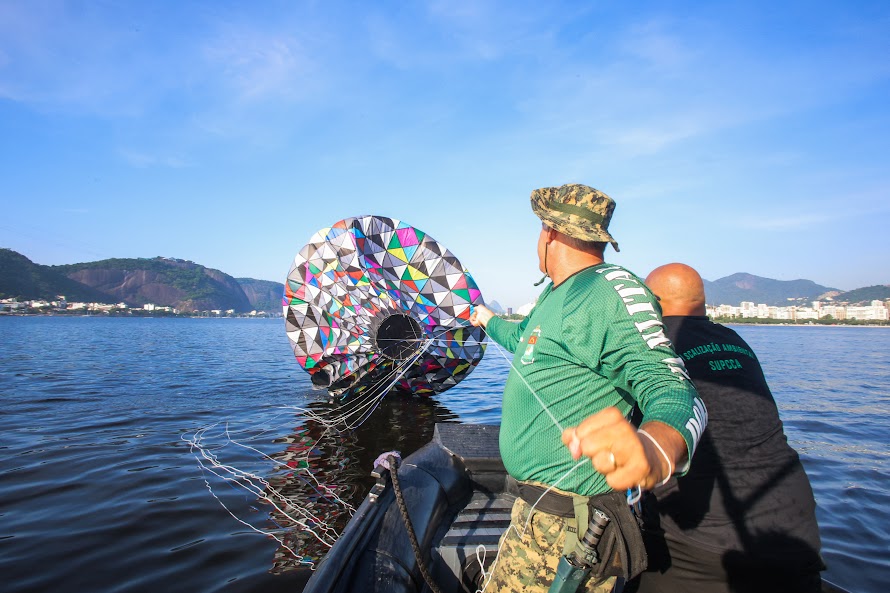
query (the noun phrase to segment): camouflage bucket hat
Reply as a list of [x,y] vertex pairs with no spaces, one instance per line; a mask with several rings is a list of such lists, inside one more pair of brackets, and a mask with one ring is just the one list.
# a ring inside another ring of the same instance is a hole
[[533,211],[548,226],[571,237],[586,241],[611,243],[616,252],[619,251],[618,244],[607,230],[615,207],[615,201],[604,193],[591,187],[579,184],[568,184],[557,188],[549,187],[534,190],[531,195],[531,203]]

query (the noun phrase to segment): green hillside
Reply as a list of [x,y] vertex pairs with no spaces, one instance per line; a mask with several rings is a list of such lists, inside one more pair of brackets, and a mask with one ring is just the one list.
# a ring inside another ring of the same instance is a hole
[[[70,302],[126,303],[133,308],[149,303],[176,308],[184,312],[216,310],[233,310],[238,313],[257,311],[280,313],[284,284],[277,282],[247,278],[234,278],[220,271],[185,260],[161,257],[151,258],[115,258],[98,261],[54,266],[41,265],[10,249],[0,249],[0,298],[17,298],[21,300],[54,300],[61,294]],[[774,305],[804,304],[822,295],[837,290],[806,280],[780,281],[742,273],[737,273],[705,284],[709,304],[737,304],[744,301]],[[856,304],[890,299],[890,285],[876,285],[838,294],[834,299],[838,303]]]
[[242,288],[234,278],[222,272],[186,260],[158,257],[153,259],[143,258],[133,259],[115,258],[92,262],[56,266],[52,268],[66,276],[105,293],[110,294],[131,305],[140,306],[147,303],[173,307],[185,311],[214,310],[233,310],[238,313],[251,311],[252,307]]
[[833,300],[836,302],[845,302],[851,304],[864,303],[868,304],[873,300],[880,300],[882,301],[890,299],[890,285],[877,285],[873,286],[860,288],[837,295]]
[[836,290],[829,287],[819,285],[809,280],[799,280],[783,281],[765,278],[745,273],[737,273],[711,282],[704,280],[707,303],[713,305],[725,304],[737,306],[744,301],[767,304],[773,306],[785,306],[809,302],[828,292]]
[[17,298],[21,300],[55,300],[62,295],[69,301],[108,303],[118,302],[114,296],[102,292],[71,279],[51,267],[35,263],[23,255],[9,249],[0,249],[0,298]]
[[237,282],[240,284],[252,306],[256,311],[276,312],[280,312],[282,307],[282,302],[284,287],[283,283],[271,281],[248,278],[236,278]]

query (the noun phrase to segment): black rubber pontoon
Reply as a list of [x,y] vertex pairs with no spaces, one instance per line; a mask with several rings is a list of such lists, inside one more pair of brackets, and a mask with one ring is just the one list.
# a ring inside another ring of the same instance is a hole
[[[480,568],[475,548],[482,543],[486,551],[483,562],[487,566],[495,556],[499,539],[510,523],[510,511],[517,494],[508,485],[506,472],[498,448],[499,425],[436,424],[432,441],[403,460],[397,471],[400,487],[424,562],[438,588],[444,593],[476,592]],[[424,580],[397,504],[389,470],[379,466],[373,469],[377,482],[305,587],[304,593],[422,593],[430,590]],[[823,579],[823,593],[849,593]]]
[[[479,425],[437,424],[431,442],[402,461],[398,471],[399,482],[423,557],[442,593],[463,591],[460,576],[470,561],[476,564],[476,546],[481,543],[485,545],[491,559],[496,551],[499,538],[508,525],[515,494],[505,491],[506,473],[498,451],[498,426]],[[375,470],[378,482],[358,509],[335,545],[323,560],[305,588],[305,593],[361,592],[416,593],[427,589],[408,537],[403,518],[397,506],[388,470],[379,465]]]

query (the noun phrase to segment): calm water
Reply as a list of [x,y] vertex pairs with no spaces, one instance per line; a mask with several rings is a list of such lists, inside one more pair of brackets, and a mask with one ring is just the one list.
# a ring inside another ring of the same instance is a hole
[[[201,468],[186,439],[203,436],[203,444],[222,462],[255,474],[337,529],[349,518],[342,504],[331,502],[332,493],[357,505],[372,482],[368,475],[376,455],[395,448],[407,454],[429,440],[434,421],[499,422],[500,392],[508,365],[492,346],[478,369],[465,382],[431,402],[387,397],[366,423],[350,434],[332,434],[290,405],[332,414],[324,397],[310,389],[308,377],[292,359],[281,320],[46,318],[0,317],[0,536],[0,591],[161,591],[298,591],[310,574],[278,541],[251,531],[249,525],[271,532],[311,560],[325,549],[309,534],[294,528],[266,502]],[[890,424],[890,330],[879,328],[740,327],[736,328],[759,354],[781,410],[789,440],[800,452],[816,493],[829,579],[855,592],[884,593],[890,572],[890,456],[886,445]],[[325,497],[299,470],[301,465],[332,489]]]

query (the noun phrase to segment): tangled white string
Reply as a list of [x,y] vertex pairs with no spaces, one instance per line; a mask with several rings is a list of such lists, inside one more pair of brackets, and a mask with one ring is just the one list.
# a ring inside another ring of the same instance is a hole
[[[409,340],[416,343],[416,350],[407,358],[398,362],[372,386],[334,409],[320,413],[314,410],[295,406],[284,406],[271,420],[281,417],[288,427],[285,431],[292,432],[295,415],[304,426],[312,422],[322,429],[320,435],[312,440],[312,444],[283,462],[242,441],[268,442],[268,433],[282,435],[282,428],[267,427],[257,432],[249,429],[231,430],[226,422],[220,434],[212,433],[221,423],[209,425],[181,437],[189,446],[204,476],[204,483],[210,493],[231,516],[252,531],[275,539],[299,564],[315,569],[315,561],[288,543],[286,536],[295,528],[315,541],[318,546],[329,549],[339,537],[338,531],[332,527],[331,512],[315,512],[305,500],[288,496],[268,479],[259,476],[260,470],[247,471],[220,460],[219,453],[228,447],[251,453],[255,458],[253,463],[275,470],[282,470],[291,474],[282,484],[291,486],[295,478],[320,497],[350,517],[354,514],[355,508],[340,496],[336,488],[322,482],[313,471],[310,459],[313,450],[317,450],[329,439],[352,431],[367,420],[398,381],[438,338],[454,328],[448,328],[421,340]],[[275,530],[260,528],[238,517],[215,491],[211,483],[214,478],[271,506],[284,524]]]
[[[297,527],[299,531],[313,538],[323,547],[330,548],[339,535],[325,520],[312,512],[304,500],[289,497],[267,479],[254,472],[244,470],[219,459],[218,452],[231,445],[258,453],[262,461],[293,469],[254,448],[233,439],[226,424],[222,432],[223,442],[215,444],[214,435],[208,436],[209,432],[218,427],[219,423],[199,429],[191,435],[183,435],[183,440],[188,443],[204,476],[205,485],[210,493],[231,516],[253,531],[274,538],[298,563],[314,568],[314,562],[287,543],[283,537],[288,527]],[[277,530],[261,529],[238,517],[214,490],[210,476],[271,506],[286,525]],[[351,506],[340,498],[336,491],[317,481],[307,466],[297,470],[311,488],[331,502],[354,512]]]

